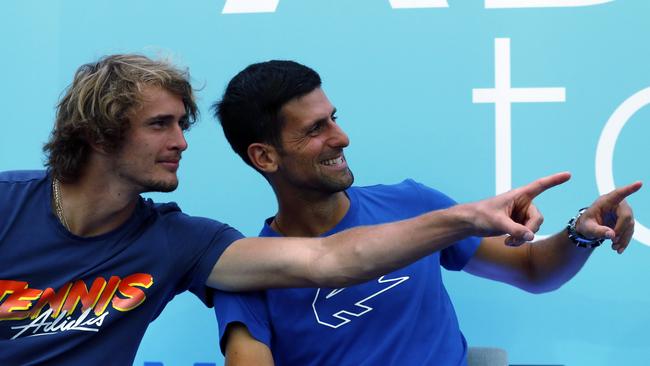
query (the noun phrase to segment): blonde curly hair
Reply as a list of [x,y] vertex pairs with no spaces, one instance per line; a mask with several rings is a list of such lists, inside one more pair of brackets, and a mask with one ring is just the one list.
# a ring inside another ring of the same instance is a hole
[[88,157],[91,144],[101,146],[105,151],[112,152],[119,150],[129,127],[128,112],[142,105],[142,93],[143,87],[151,86],[160,87],[182,98],[187,114],[187,124],[182,128],[187,129],[196,121],[198,110],[187,70],[181,70],[166,61],[156,61],[141,55],[131,54],[119,54],[102,57],[98,62],[83,65],[77,70],[72,83],[66,90],[57,107],[55,124],[49,140],[43,147],[46,157],[45,165],[54,177],[65,182],[73,182],[79,177]]

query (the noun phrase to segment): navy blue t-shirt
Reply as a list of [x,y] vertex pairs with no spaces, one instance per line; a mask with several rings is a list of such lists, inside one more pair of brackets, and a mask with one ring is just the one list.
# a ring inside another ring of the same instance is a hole
[[[229,323],[240,322],[247,326],[253,337],[264,343],[271,349],[276,366],[346,366],[385,366],[462,365],[466,363],[466,342],[460,330],[452,304],[442,282],[440,265],[450,270],[461,270],[479,246],[479,238],[471,237],[454,244],[441,252],[434,253],[404,268],[362,284],[341,289],[323,288],[277,289],[257,292],[239,293],[215,292],[215,307],[221,339],[222,353],[225,349],[224,333]],[[338,225],[324,236],[357,226],[377,224],[410,218],[426,212],[452,206],[456,203],[441,193],[411,180],[407,180],[399,184],[349,188],[346,192],[350,200],[350,209]],[[279,236],[269,226],[273,218],[268,218],[260,236]]]
[[227,246],[242,236],[238,231],[224,224],[204,218],[192,217],[182,213],[175,203],[157,205],[150,200],[139,199],[133,215],[122,225],[109,233],[89,238],[75,236],[63,227],[51,209],[51,179],[44,171],[17,171],[0,173],[0,365],[56,364],[75,365],[126,365],[132,363],[138,347],[148,325],[175,295],[189,289],[210,306],[212,296],[204,284],[214,265]]

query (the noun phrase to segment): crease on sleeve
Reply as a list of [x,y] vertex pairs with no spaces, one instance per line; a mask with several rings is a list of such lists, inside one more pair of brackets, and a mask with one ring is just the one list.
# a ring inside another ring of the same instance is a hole
[[234,293],[215,290],[214,297],[214,308],[218,323],[219,331],[219,340],[221,352],[225,355],[226,345],[226,341],[225,337],[227,328],[230,324],[239,323],[245,325],[250,333],[255,339],[271,348],[271,326],[266,306],[265,293],[261,291]]

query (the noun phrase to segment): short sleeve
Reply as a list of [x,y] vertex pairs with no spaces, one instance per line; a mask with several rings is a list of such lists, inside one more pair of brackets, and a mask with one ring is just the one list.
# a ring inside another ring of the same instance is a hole
[[236,241],[244,237],[240,232],[226,224],[206,218],[189,216],[178,211],[173,212],[174,205],[165,205],[170,207],[158,207],[159,212],[165,216],[165,223],[174,257],[173,269],[184,271],[177,289],[177,294],[188,289],[196,295],[203,302],[208,306],[212,306],[212,289],[206,286],[206,282],[214,266],[227,247]]
[[266,305],[266,294],[262,291],[234,293],[215,290],[213,298],[215,314],[218,322],[219,331],[220,347],[223,354],[225,354],[226,346],[226,340],[225,336],[228,325],[235,323],[240,323],[244,324],[255,339],[265,344],[271,349],[271,330],[270,319]]
[[239,231],[225,224],[221,224],[220,228],[214,229],[214,234],[203,254],[199,255],[197,259],[197,265],[191,276],[191,280],[189,290],[199,297],[207,306],[212,306],[212,296],[213,290],[206,285],[207,280],[218,260],[228,246],[234,242],[244,237]]
[[[448,270],[461,271],[474,254],[478,247],[481,239],[478,237],[467,237],[446,248],[441,252],[440,259],[441,265]],[[421,201],[424,206],[424,212],[429,211],[448,208],[457,204],[453,199],[438,191],[412,180],[406,180],[416,188],[419,194]]]

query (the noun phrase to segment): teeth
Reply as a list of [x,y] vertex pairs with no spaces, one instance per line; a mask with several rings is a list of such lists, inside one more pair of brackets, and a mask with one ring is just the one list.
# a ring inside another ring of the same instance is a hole
[[337,158],[323,161],[322,164],[328,166],[342,164],[344,160],[342,156]]

